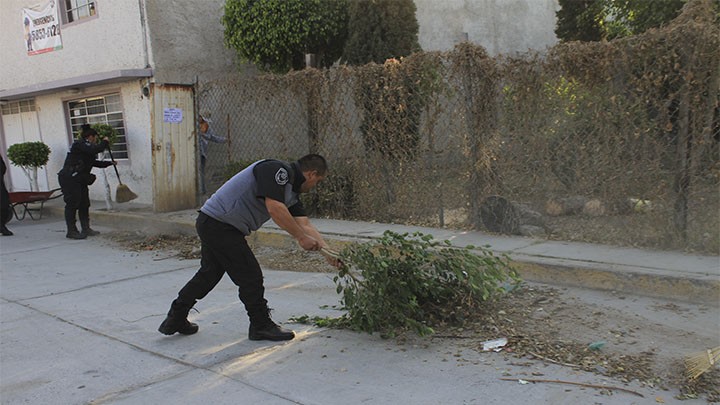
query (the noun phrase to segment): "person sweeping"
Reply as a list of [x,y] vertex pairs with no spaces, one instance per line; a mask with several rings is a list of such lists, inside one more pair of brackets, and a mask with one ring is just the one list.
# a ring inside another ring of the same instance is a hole
[[[84,239],[88,236],[93,236],[100,233],[90,227],[89,211],[90,203],[88,186],[94,183],[96,176],[91,173],[92,167],[105,168],[117,163],[113,161],[98,161],[96,155],[109,147],[109,139],[105,136],[99,143],[97,131],[86,123],[81,130],[81,138],[73,142],[65,160],[63,167],[58,173],[58,180],[62,191],[65,204],[64,214],[67,227],[66,237],[72,239]],[[76,214],[79,218],[82,231],[78,231],[76,224]]]

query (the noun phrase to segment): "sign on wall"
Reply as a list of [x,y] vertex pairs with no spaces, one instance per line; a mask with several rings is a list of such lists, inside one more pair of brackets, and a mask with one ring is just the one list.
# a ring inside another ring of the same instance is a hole
[[167,123],[181,123],[183,119],[183,110],[180,108],[164,108],[163,114],[164,122]]
[[52,51],[62,49],[62,43],[60,33],[60,22],[58,10],[58,5],[56,0],[50,0],[46,6],[41,9],[39,7],[22,9],[22,15],[25,45],[28,55],[35,55]]

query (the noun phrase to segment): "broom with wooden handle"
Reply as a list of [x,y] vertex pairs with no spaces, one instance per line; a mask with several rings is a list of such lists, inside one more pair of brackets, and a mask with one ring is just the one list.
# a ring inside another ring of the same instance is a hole
[[324,256],[336,261],[341,267],[344,263],[341,261],[339,253],[331,249],[326,247],[322,247],[320,250],[321,254],[325,255]]
[[322,247],[320,251],[324,255],[334,259],[339,259],[339,254],[338,252],[326,247]]
[[705,351],[696,353],[687,357],[684,359],[686,370],[685,376],[692,380],[695,379],[710,369],[720,361],[720,346],[712,349],[708,349]]
[[129,187],[121,182],[118,170],[115,163],[111,150],[108,147],[108,152],[112,162],[114,163],[113,166],[117,176],[119,184],[116,190],[116,202],[121,203],[127,202],[139,197],[129,189]]

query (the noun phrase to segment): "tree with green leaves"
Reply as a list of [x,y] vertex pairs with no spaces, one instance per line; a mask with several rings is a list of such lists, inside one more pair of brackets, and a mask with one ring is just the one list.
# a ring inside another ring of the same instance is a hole
[[40,141],[34,142],[26,142],[11,145],[7,151],[8,159],[15,165],[22,168],[29,180],[32,191],[39,191],[38,179],[37,174],[39,168],[47,164],[51,150],[46,144]]
[[[97,132],[99,140],[108,137],[109,148],[112,148],[119,135],[117,129],[110,125],[105,123],[97,123],[90,126]],[[110,210],[113,208],[112,203],[111,190],[108,179],[106,167],[102,169],[103,186],[105,193],[106,210]],[[81,137],[79,133],[77,137]],[[103,152],[104,154],[108,152]]]
[[388,59],[403,57],[420,50],[418,39],[419,26],[415,15],[416,7],[412,0],[350,0],[349,8],[348,37],[343,54],[343,61],[353,65],[362,65],[370,62],[381,63]]
[[557,37],[564,41],[598,41],[602,39],[604,34],[603,29],[599,21],[596,20],[596,16],[600,14],[600,3],[596,0],[560,0],[559,3],[561,8],[556,12],[557,22],[555,33]]
[[227,0],[222,21],[225,28],[224,33],[225,43],[228,48],[236,50],[241,60],[254,63],[262,70],[280,73],[284,73],[292,69],[300,70],[305,66],[304,54],[316,54],[319,66],[328,67],[341,56],[347,33],[347,0]]
[[641,0],[559,0],[560,9],[557,13],[557,24],[555,32],[561,41],[596,41],[604,39],[610,40],[616,38],[640,34],[651,28],[660,27],[678,16],[687,0],[659,0],[655,1]]
[[623,37],[639,34],[644,32],[651,28],[656,28],[666,24],[678,16],[687,0],[663,0],[659,1],[637,0],[603,0],[607,16],[604,25],[608,39]]

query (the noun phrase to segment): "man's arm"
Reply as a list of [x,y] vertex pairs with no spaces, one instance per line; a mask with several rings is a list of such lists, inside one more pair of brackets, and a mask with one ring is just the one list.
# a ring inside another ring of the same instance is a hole
[[105,137],[100,142],[96,144],[92,144],[88,142],[78,142],[76,147],[83,153],[91,155],[96,155],[104,150],[109,147],[109,143]]
[[108,167],[112,165],[117,164],[113,161],[107,161],[95,160],[93,163],[93,167],[104,168]]
[[[265,204],[269,214],[275,223],[295,238],[303,249],[313,251],[319,250],[322,246],[320,240],[316,239],[313,235],[307,232],[306,228],[302,227],[295,217],[292,216],[285,204],[271,198],[265,198]],[[318,236],[320,235],[315,231]]]
[[205,132],[200,131],[200,136],[205,140],[217,143],[224,143],[228,140],[224,137],[223,137],[216,135],[212,132],[213,131],[209,129]]
[[293,217],[298,224],[304,231],[305,233],[309,235],[315,239],[320,243],[320,247],[327,247],[327,245],[319,232],[310,221],[308,217],[305,216],[301,217]]
[[[295,220],[305,232],[305,233],[318,240],[321,249],[328,247],[326,243],[319,232],[306,216],[302,216],[300,217],[294,217]],[[340,268],[343,264],[337,257],[333,257],[323,252],[327,262],[331,265],[335,267]]]

